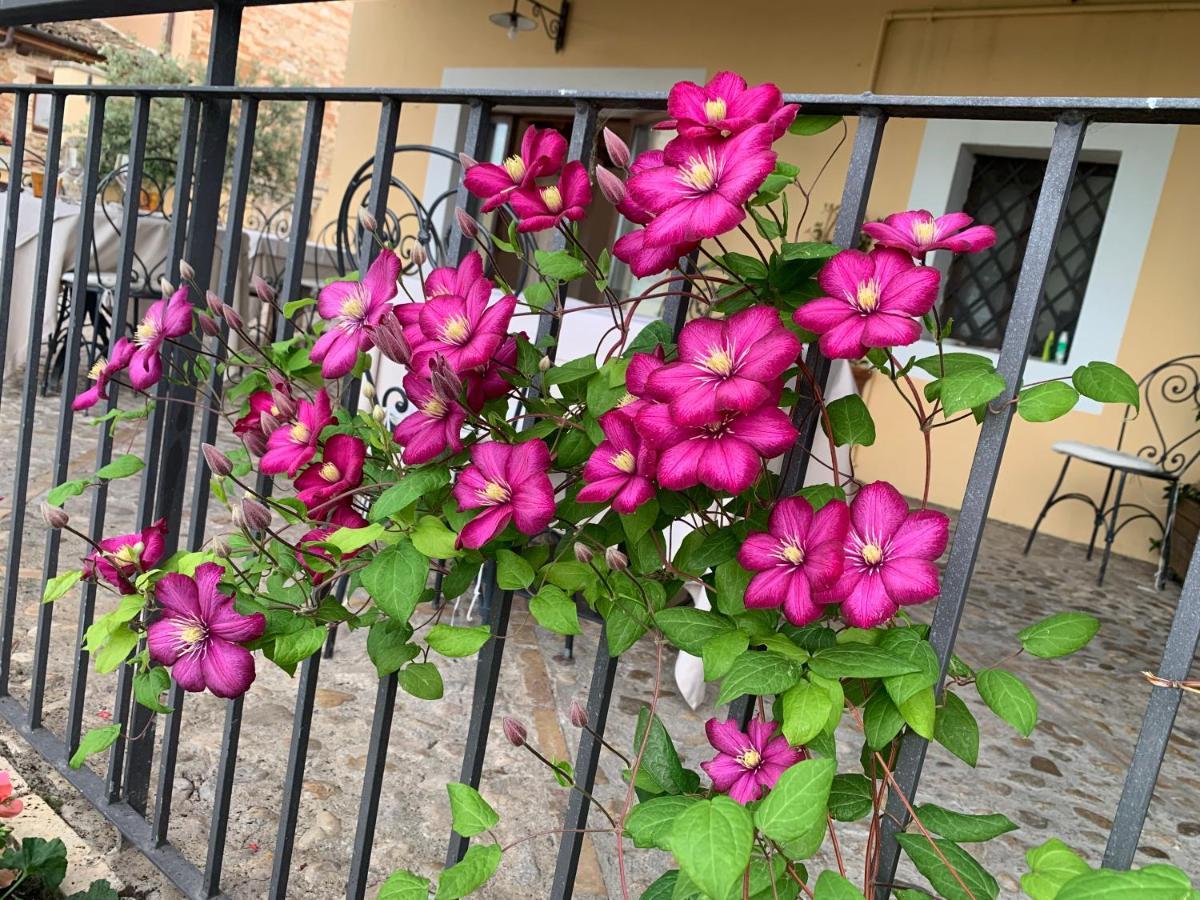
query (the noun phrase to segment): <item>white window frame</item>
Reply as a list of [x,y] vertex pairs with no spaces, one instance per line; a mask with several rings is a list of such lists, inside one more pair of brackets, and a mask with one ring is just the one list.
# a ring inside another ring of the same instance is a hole
[[[1083,146],[1082,157],[1117,162],[1117,173],[1072,342],[1069,362],[1066,366],[1030,357],[1026,366],[1026,381],[1061,377],[1077,365],[1091,361],[1116,362],[1178,130],[1176,125],[1096,124],[1088,128]],[[989,121],[932,121],[927,123],[909,198],[908,209],[926,209],[937,215],[960,209],[970,180],[974,153],[996,153],[1035,157],[1048,155],[1054,129],[1053,123],[1020,123]],[[920,357],[936,353],[936,344],[924,338],[907,351]],[[1077,409],[1098,414],[1102,405],[1083,399]],[[939,253],[933,262],[944,274],[949,264],[949,254]],[[986,348],[962,347],[997,360],[999,352]],[[917,369],[913,376],[927,377]]]

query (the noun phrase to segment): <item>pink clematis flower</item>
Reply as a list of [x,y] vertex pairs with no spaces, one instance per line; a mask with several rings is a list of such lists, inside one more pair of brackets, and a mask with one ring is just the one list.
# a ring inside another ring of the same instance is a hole
[[850,507],[850,526],[844,548],[845,565],[841,577],[822,599],[829,603],[841,602],[841,616],[850,625],[863,628],[875,627],[891,618],[901,606],[922,603],[938,595],[939,575],[935,562],[944,551],[948,540],[949,519],[945,514],[931,510],[911,510],[897,488],[886,482],[875,482],[860,489]]
[[470,192],[484,200],[481,211],[488,212],[507,202],[514,190],[533,186],[537,178],[557,172],[562,165],[567,152],[567,143],[564,137],[552,128],[540,129],[531,125],[523,134],[520,153],[507,157],[502,164],[480,163],[469,168],[464,176],[464,184]]
[[796,104],[784,104],[781,92],[775,84],[767,83],[750,88],[744,78],[734,72],[719,72],[703,87],[692,82],[678,82],[671,89],[668,100],[668,114],[672,117],[655,127],[676,129],[682,136],[692,138],[726,138],[759,124],[769,124],[774,139],[781,137],[795,118],[799,108]]
[[265,630],[266,619],[262,612],[244,616],[235,610],[233,598],[219,592],[219,583],[225,568],[214,563],[205,563],[197,567],[194,578],[178,573],[167,574],[155,584],[155,594],[164,614],[147,629],[147,641],[151,659],[171,668],[172,677],[185,691],[198,692],[207,689],[217,697],[231,699],[243,695],[255,679],[254,656],[241,644],[259,638]]
[[23,800],[12,796],[13,788],[9,772],[3,770],[0,774],[0,818],[11,818],[21,813],[23,809]]
[[396,305],[395,313],[405,330],[405,336],[413,350],[411,370],[427,376],[434,355],[441,355],[455,372],[462,374],[469,370],[486,366],[507,338],[507,330],[517,299],[509,294],[488,307],[493,285],[482,273],[482,259],[476,251],[467,255],[457,269],[440,268],[431,273],[425,285],[427,302]]
[[260,461],[260,472],[272,475],[287,472],[288,476],[294,478],[297,472],[314,457],[321,431],[333,421],[330,399],[323,387],[317,394],[313,402],[303,400],[299,402],[294,419],[271,433],[267,440],[267,448]]
[[480,410],[486,402],[508,394],[513,387],[511,380],[504,375],[514,376],[517,372],[517,345],[515,336],[509,335],[486,365],[480,370],[476,370],[464,374],[463,379],[467,401],[470,408],[476,411]]
[[512,521],[520,532],[529,535],[537,534],[548,526],[555,514],[554,491],[547,473],[551,461],[550,452],[542,440],[534,439],[521,444],[513,445],[488,442],[473,445],[470,450],[471,465],[460,473],[453,489],[460,510],[477,509],[485,510],[463,528],[457,539],[457,546],[477,550],[494,537]]
[[541,231],[554,227],[564,220],[577,221],[581,220],[592,200],[590,180],[583,164],[578,161],[572,161],[565,166],[556,184],[540,187],[535,185],[514,191],[509,202],[518,220],[518,231],[524,233]]
[[754,194],[775,165],[776,155],[771,149],[772,133],[768,125],[756,125],[718,144],[680,138],[669,144],[664,154],[664,164],[632,176],[627,184],[628,193],[639,206],[656,217],[645,226],[645,242],[658,247],[678,246],[719,236],[738,225],[745,217],[744,203]]
[[792,318],[800,326],[821,335],[819,345],[821,352],[831,358],[855,359],[866,354],[868,348],[887,348],[911,344],[921,336],[921,324],[913,318],[929,313],[936,300],[940,274],[935,268],[914,265],[908,254],[894,249],[877,249],[868,254],[855,250],[842,251],[829,260],[819,275],[819,283],[826,296],[810,301],[795,311]]
[[338,378],[352,371],[360,351],[370,350],[374,345],[372,331],[380,324],[391,308],[390,302],[397,292],[397,280],[402,265],[393,251],[383,248],[360,281],[334,281],[320,290],[317,302],[318,313],[328,322],[327,330],[317,339],[309,355],[312,361],[321,365],[322,377]]
[[764,721],[756,716],[749,723],[747,732],[740,731],[735,720],[719,721],[714,718],[707,721],[705,728],[709,742],[719,753],[711,760],[702,762],[701,766],[712,781],[714,789],[743,805],[759,799],[774,786],[785,771],[803,759],[803,754],[789,745],[787,739],[777,733],[776,723]]
[[798,434],[785,413],[773,404],[779,396],[777,392],[767,404],[749,413],[730,413],[712,423],[698,426],[682,426],[674,420],[666,404],[652,404],[637,414],[636,427],[643,438],[660,451],[656,475],[660,486],[669,490],[682,490],[702,483],[711,489],[737,494],[749,488],[759,473],[762,461],[782,454],[796,441]]
[[250,453],[260,457],[266,450],[267,436],[263,429],[262,416],[266,414],[279,418],[279,411],[270,391],[255,391],[248,399],[248,412],[237,420],[233,426],[233,433],[240,437]]
[[[344,503],[333,508],[328,517],[328,522],[307,532],[300,537],[295,554],[297,561],[309,573],[313,586],[323,583],[331,575],[327,570],[315,568],[313,564],[318,559],[333,563],[332,554],[326,548],[314,545],[326,540],[330,535],[341,528],[365,528],[368,522],[352,506]],[[343,555],[343,559],[353,558],[366,548],[361,548]]]
[[322,450],[321,461],[310,465],[295,478],[296,497],[308,507],[310,515],[319,517],[338,503],[344,503],[349,499],[346,495],[361,485],[366,446],[362,440],[352,435],[344,434],[334,434],[326,441]]
[[587,483],[577,496],[578,502],[595,503],[611,501],[612,507],[620,514],[629,515],[655,495],[653,482],[657,461],[657,452],[643,443],[631,419],[620,410],[611,410],[600,417],[599,423],[606,437],[598,446],[584,467],[583,478]]
[[684,325],[679,338],[679,359],[653,372],[647,380],[647,391],[656,399],[669,403],[672,417],[681,425],[694,426],[713,421],[726,412],[749,412],[764,404],[774,394],[773,383],[794,363],[801,348],[800,341],[780,323],[778,312],[771,307],[759,306],[743,310],[726,319],[696,319]]
[[160,300],[152,304],[136,329],[133,342],[137,346],[129,361],[130,383],[138,390],[144,390],[157,382],[162,376],[161,347],[167,339],[176,338],[188,333],[192,326],[192,307],[188,299],[188,286],[181,286],[168,300]]
[[113,346],[111,357],[107,359],[99,358],[88,372],[88,378],[95,382],[92,386],[75,397],[72,402],[72,409],[76,412],[91,408],[102,399],[107,400],[106,388],[108,382],[114,375],[128,367],[137,347],[126,338],[119,338]]
[[627,393],[619,400],[616,409],[632,421],[636,419],[638,412],[654,403],[649,397],[647,383],[651,374],[666,365],[665,360],[665,351],[661,345],[657,345],[651,353],[634,353],[626,370],[625,380]]
[[[628,265],[635,276],[640,278],[661,273],[676,266],[680,259],[699,247],[697,242],[658,246],[648,241],[645,229],[638,229],[620,237],[613,246],[613,254]],[[654,219],[654,213],[641,205],[639,196],[627,192],[624,199],[617,206],[618,211],[631,222],[644,226]],[[641,154],[633,162],[630,168],[631,177],[665,165],[663,150],[652,150]]]
[[138,575],[153,567],[164,555],[164,536],[167,532],[166,519],[160,519],[139,532],[99,540],[99,549],[95,550],[84,559],[83,566],[84,577],[89,579],[99,576],[126,595],[137,593],[134,581]]
[[861,229],[881,246],[899,249],[918,259],[922,259],[928,252],[942,249],[956,252],[976,252],[993,246],[996,240],[995,230],[991,226],[981,225],[970,227],[974,219],[961,212],[935,217],[926,209],[891,214],[881,222],[865,223]]
[[800,627],[820,618],[824,610],[814,595],[833,586],[843,571],[843,550],[849,523],[849,511],[844,501],[830,501],[815,513],[806,498],[790,497],[779,501],[772,510],[768,522],[769,532],[754,532],[748,535],[738,554],[738,561],[746,569],[755,572],[745,592],[745,606],[750,609],[783,607],[784,614],[791,623]]
[[403,387],[406,397],[418,408],[397,424],[393,432],[394,440],[404,448],[402,458],[405,465],[418,465],[431,461],[447,450],[458,454],[463,448],[461,432],[468,413],[456,399],[440,397],[429,380],[410,372],[403,380]]

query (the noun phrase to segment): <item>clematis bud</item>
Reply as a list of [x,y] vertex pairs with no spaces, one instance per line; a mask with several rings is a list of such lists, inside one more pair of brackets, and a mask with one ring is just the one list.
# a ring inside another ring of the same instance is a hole
[[629,562],[627,556],[616,547],[609,547],[605,552],[605,560],[608,566],[613,570],[618,572],[622,572],[628,569]]
[[602,194],[614,206],[621,204],[626,198],[626,187],[619,177],[602,166],[597,165],[595,172],[597,183]]
[[371,415],[374,421],[381,424],[385,421],[387,416],[386,412],[382,406],[376,405],[371,409]]
[[374,386],[369,382],[364,382],[361,387],[361,396],[369,402],[374,400],[376,396],[376,392]]
[[478,223],[464,210],[460,208],[456,208],[455,213],[455,217],[459,228],[463,235],[469,238],[474,238],[478,235],[479,229]]
[[272,286],[267,282],[261,276],[256,274],[251,278],[251,285],[255,296],[265,303],[271,304],[276,298],[276,293]]
[[379,324],[373,327],[370,332],[372,339],[385,357],[394,362],[407,366],[411,360],[411,348],[403,334],[403,327],[394,315],[385,314]]
[[200,329],[205,335],[212,337],[218,337],[221,333],[221,327],[211,316],[206,313],[200,312],[196,313]]
[[575,727],[584,728],[588,726],[588,717],[585,709],[578,699],[573,699],[570,706],[570,721]]
[[226,305],[224,311],[224,317],[229,324],[231,328],[239,331],[243,329],[243,321],[238,313],[234,310],[232,306]]
[[457,402],[462,393],[462,380],[450,367],[442,355],[436,355],[431,362],[430,366],[431,372],[430,378],[434,391],[438,398],[444,402]]
[[602,133],[607,153],[613,164],[622,169],[628,169],[631,158],[631,152],[625,141],[606,126]]
[[40,506],[40,511],[43,519],[48,526],[55,529],[60,529],[66,527],[70,520],[68,513],[62,509],[43,502]]
[[422,245],[418,244],[411,251],[410,257],[414,265],[419,268],[424,266],[428,260],[428,253]]
[[194,281],[196,277],[196,274],[194,269],[186,260],[182,259],[179,262],[179,273],[182,280],[190,282]]
[[234,526],[239,529],[244,530],[248,527],[246,524],[244,515],[240,505],[235,505],[231,507],[231,519]]
[[378,222],[375,216],[364,208],[359,208],[357,215],[358,221],[362,228],[368,232],[373,233],[377,231],[378,227]]
[[519,721],[510,717],[504,717],[502,721],[502,727],[505,737],[514,747],[520,747],[525,745],[527,738],[527,731],[524,725]]
[[210,548],[214,555],[220,558],[228,558],[232,553],[232,548],[229,542],[224,535],[215,535],[210,542]]
[[540,372],[545,373],[552,367],[553,363],[549,356],[542,356],[538,363],[538,368]]
[[266,437],[261,431],[249,431],[242,434],[241,437],[243,444],[249,453],[257,457],[263,455],[266,450]]
[[577,561],[584,564],[590,563],[594,557],[593,551],[584,544],[580,542],[576,542],[573,547],[574,555]]
[[233,470],[233,464],[227,455],[210,443],[203,443],[201,446],[202,452],[209,467],[213,474],[220,476],[229,476]]
[[295,413],[297,409],[296,403],[290,395],[280,388],[277,387],[272,389],[271,394],[273,406],[279,416],[286,419],[290,419]]
[[174,293],[174,288],[168,279],[164,277],[160,277],[159,284],[160,291],[164,299],[170,296]]
[[265,434],[270,434],[282,427],[280,420],[273,416],[268,412],[264,412],[260,414],[259,423],[261,431]]
[[458,156],[461,165],[465,172],[478,164],[476,160],[464,152],[460,152]]
[[215,292],[208,290],[205,295],[206,306],[211,314],[216,317],[224,317],[226,306],[219,296]]
[[265,530],[272,524],[272,514],[266,506],[252,498],[247,497],[242,500],[241,507],[243,520],[247,528],[255,530]]

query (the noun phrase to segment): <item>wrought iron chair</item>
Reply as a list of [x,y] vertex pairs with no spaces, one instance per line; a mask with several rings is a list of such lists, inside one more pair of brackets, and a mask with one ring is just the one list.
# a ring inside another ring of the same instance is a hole
[[[1152,369],[1139,382],[1142,412],[1128,406],[1119,433],[1115,449],[1076,441],[1062,441],[1053,445],[1052,450],[1066,457],[1054,487],[1037,517],[1023,551],[1028,554],[1042,522],[1052,507],[1065,500],[1077,500],[1087,503],[1094,511],[1094,523],[1086,557],[1091,560],[1100,527],[1105,527],[1104,550],[1097,583],[1103,584],[1113,542],[1117,534],[1130,522],[1150,518],[1163,530],[1155,584],[1160,590],[1165,582],[1170,549],[1170,537],[1183,476],[1200,455],[1200,425],[1180,435],[1163,417],[1163,405],[1191,404],[1200,418],[1200,353],[1172,359]],[[1109,469],[1103,497],[1098,503],[1089,495],[1078,492],[1059,494],[1070,463],[1075,459]],[[1143,504],[1122,501],[1129,474],[1166,483],[1167,507],[1162,517]],[[1153,431],[1135,453],[1122,449],[1130,426],[1135,421],[1149,421]],[[1115,479],[1116,488],[1112,506],[1107,506]],[[1132,512],[1125,519],[1120,519],[1123,509]]]
[[[117,271],[104,271],[95,228],[93,228],[84,307],[78,327],[87,330],[81,337],[80,345],[86,357],[85,371],[108,352],[114,332],[123,331],[139,318],[141,304],[160,299],[160,278],[168,276],[166,254],[157,259],[146,259],[135,249],[128,277],[130,305],[124,323],[113,323],[115,293],[120,276]],[[42,388],[43,395],[59,384],[64,368],[68,331],[71,326],[72,304],[76,274],[68,271],[62,277],[56,320],[47,342],[47,364],[44,370]],[[151,157],[146,159],[139,187],[138,218],[157,216],[170,219],[169,203],[173,186],[166,178],[154,172],[174,172],[175,160]],[[120,238],[125,229],[121,205],[128,190],[129,165],[125,164],[115,168],[100,180],[97,187],[97,205],[108,228]]]

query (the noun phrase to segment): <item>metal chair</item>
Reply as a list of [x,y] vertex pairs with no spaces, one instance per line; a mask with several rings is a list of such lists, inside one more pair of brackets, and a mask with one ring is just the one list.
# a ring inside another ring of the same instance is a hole
[[[1162,530],[1159,562],[1155,580],[1155,587],[1161,590],[1166,580],[1171,535],[1182,477],[1200,455],[1200,425],[1189,431],[1174,428],[1164,420],[1163,407],[1188,404],[1195,413],[1194,422],[1200,421],[1200,353],[1172,359],[1154,368],[1139,381],[1142,412],[1127,407],[1115,449],[1072,440],[1053,444],[1052,450],[1066,457],[1055,485],[1038,515],[1025,545],[1024,553],[1028,554],[1041,524],[1051,507],[1064,500],[1078,500],[1086,503],[1093,509],[1094,521],[1086,558],[1091,559],[1100,527],[1105,526],[1104,550],[1097,583],[1102,585],[1116,535],[1131,522],[1148,518],[1154,520]],[[1103,497],[1098,503],[1089,495],[1078,492],[1058,494],[1073,459],[1109,469]],[[1166,485],[1167,507],[1162,517],[1143,504],[1122,501],[1129,474],[1162,482]],[[1148,420],[1153,432],[1135,453],[1122,449],[1131,423]],[[1116,488],[1112,507],[1107,506],[1115,479]],[[1121,521],[1122,510],[1129,510],[1133,513]]]

